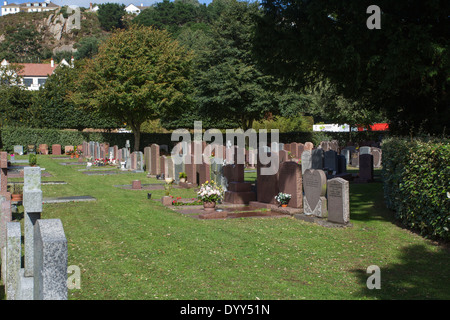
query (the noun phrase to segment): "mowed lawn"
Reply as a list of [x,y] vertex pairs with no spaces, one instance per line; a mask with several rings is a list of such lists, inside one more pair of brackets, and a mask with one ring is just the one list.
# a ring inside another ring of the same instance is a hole
[[[298,300],[305,299],[450,299],[450,255],[447,249],[396,225],[389,210],[384,206],[381,182],[350,185],[351,213],[352,228],[328,228],[291,218],[246,218],[222,220],[197,220],[164,207],[160,202],[147,199],[148,190],[126,190],[113,186],[127,184],[138,179],[143,183],[158,183],[156,179],[147,178],[146,174],[86,175],[79,171],[84,166],[64,166],[57,163],[68,160],[56,160],[38,155],[38,164],[53,175],[42,180],[65,180],[67,185],[42,185],[44,197],[87,195],[95,197],[98,201],[61,204],[45,204],[42,215],[44,219],[58,218],[62,220],[68,243],[68,264],[78,266],[81,271],[81,289],[69,290],[69,299],[262,299]],[[367,290],[367,266],[376,265],[381,269],[381,289]],[[174,189],[172,196],[195,197],[195,191]],[[161,198],[165,190],[152,191],[152,198]],[[247,180],[255,179],[254,173],[247,173]]]

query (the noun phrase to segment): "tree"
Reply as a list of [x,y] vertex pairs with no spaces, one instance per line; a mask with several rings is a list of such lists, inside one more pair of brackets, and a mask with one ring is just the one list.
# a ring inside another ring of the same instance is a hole
[[180,116],[184,109],[188,108],[191,103],[190,93],[191,89],[188,77],[190,70],[191,54],[181,46],[164,30],[158,30],[152,27],[132,26],[128,29],[117,31],[100,46],[96,59],[88,60],[85,68],[77,82],[77,87],[73,96],[79,105],[86,105],[90,108],[130,126],[134,134],[135,142],[134,146],[135,150],[139,150],[141,125],[146,121],[160,118],[163,114],[174,114]]
[[351,103],[356,102],[354,110],[361,108],[380,113],[385,113],[391,123],[390,130],[403,134],[419,130],[430,133],[442,133],[450,121],[450,58],[450,3],[446,1],[381,1],[377,3],[381,9],[381,29],[369,30],[365,24],[369,16],[366,11],[370,3],[365,1],[311,0],[312,1],[264,0],[262,4],[264,9],[264,15],[259,19],[254,48],[260,65],[266,72],[296,82],[302,86],[328,81],[332,84],[338,94]]
[[254,19],[261,14],[257,3],[249,3],[232,0],[214,2],[219,15],[212,25],[208,41],[203,41],[203,46],[195,50],[198,56],[196,60],[196,67],[198,71],[193,80],[196,87],[196,98],[199,105],[199,114],[203,119],[209,118],[227,127],[239,127],[245,131],[252,127],[253,121],[262,119],[269,113],[274,115],[281,114],[288,116],[296,116],[305,106],[305,100],[302,94],[291,90],[291,86],[281,87],[279,81],[274,77],[263,72],[256,62],[252,53],[253,35],[255,24]]
[[88,111],[77,105],[71,100],[70,95],[75,89],[75,81],[79,76],[82,67],[82,63],[76,62],[74,67],[60,65],[48,79],[43,87],[41,87],[37,94],[34,105],[35,115],[35,126],[42,128],[75,129],[81,130],[86,128],[109,129],[120,127],[120,123],[114,119],[100,115],[95,111]]
[[100,4],[99,9],[97,13],[101,28],[107,31],[111,31],[115,29],[120,29],[124,28],[123,16],[125,15],[125,4],[109,3],[105,4]]
[[159,29],[166,29],[176,37],[181,31],[184,26],[191,25],[199,25],[209,24],[210,20],[208,14],[206,5],[200,5],[197,0],[189,1],[179,0],[174,2],[167,0],[163,0],[162,2],[158,2],[153,6],[142,11],[133,21],[133,23],[146,26],[153,26]]
[[5,59],[11,62],[25,62],[24,59],[31,61],[36,60],[42,56],[43,49],[39,40],[40,33],[39,35],[34,25],[24,25],[20,23],[14,27],[7,27],[3,35],[5,39],[0,44],[0,54],[2,59]]

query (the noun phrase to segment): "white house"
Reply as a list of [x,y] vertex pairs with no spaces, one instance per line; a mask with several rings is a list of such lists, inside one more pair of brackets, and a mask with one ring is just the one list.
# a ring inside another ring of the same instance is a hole
[[140,6],[137,6],[133,4],[130,4],[124,8],[127,13],[134,14],[138,15],[141,11],[147,8],[148,8],[148,6],[144,6],[142,2]]
[[14,14],[20,12],[45,12],[55,10],[61,7],[53,3],[49,0],[47,0],[44,2],[29,2],[18,4],[10,4],[5,0],[4,4],[1,8],[1,12],[2,16],[9,14]]
[[[41,63],[19,63],[18,65],[22,66],[22,69],[18,73],[22,80],[20,85],[25,86],[27,90],[39,90],[40,87],[44,85],[48,77],[52,75],[54,71],[57,67],[62,65],[66,66],[73,67],[73,57],[70,65],[64,58],[59,64],[55,64],[52,58],[50,63],[45,64]],[[1,67],[6,67],[10,63],[4,59],[1,63]]]

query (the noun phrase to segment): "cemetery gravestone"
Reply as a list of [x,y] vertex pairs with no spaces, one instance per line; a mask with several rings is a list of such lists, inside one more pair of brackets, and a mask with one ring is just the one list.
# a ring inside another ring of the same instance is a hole
[[61,145],[59,144],[53,144],[52,147],[52,154],[55,155],[61,155]]
[[25,154],[23,152],[23,146],[21,145],[15,145],[13,148],[15,154],[21,155]]
[[7,233],[6,250],[6,259],[2,259],[2,264],[6,264],[5,269],[7,270],[6,275],[3,275],[3,277],[6,289],[7,300],[14,300],[18,298],[18,294],[20,278],[21,260],[21,231],[20,222],[8,222],[6,228]]
[[308,215],[312,215],[320,217],[327,217],[327,207],[325,195],[326,193],[327,180],[325,172],[321,170],[313,169],[307,169],[303,176],[303,181],[304,199],[303,197],[304,214]]
[[378,148],[374,147],[372,147],[373,163],[374,167],[377,168],[381,167],[382,154],[382,150]]
[[311,151],[307,150],[304,150],[302,154],[301,158],[302,176],[306,170],[312,168],[312,160]]
[[48,145],[46,144],[40,144],[39,147],[39,153],[43,155],[48,155],[49,151],[48,149]]
[[150,155],[151,161],[150,159],[151,165],[150,163],[151,167],[150,173],[151,175],[155,175],[159,174],[160,168],[159,169],[160,163],[159,159],[160,155],[160,150],[159,145],[155,144],[152,144],[151,147],[151,157]]
[[281,163],[278,175],[278,182],[279,192],[290,194],[291,198],[288,204],[288,207],[298,208],[302,208],[302,199],[303,195],[302,190],[302,178],[301,169],[300,165],[295,162],[290,161]]
[[25,276],[28,277],[33,276],[33,264],[34,266],[33,257],[34,231],[33,231],[36,221],[41,218],[42,206],[41,175],[41,167],[25,167],[24,170],[23,204],[24,210],[25,247]]
[[373,156],[370,154],[361,154],[359,157],[359,176],[358,180],[361,182],[369,182],[373,181]]
[[34,254],[36,261],[34,265],[34,300],[67,300],[68,289],[67,284],[67,262],[68,258],[67,241],[61,220],[57,219],[39,219],[34,230],[35,245],[34,246]]
[[326,168],[329,170],[336,172],[338,171],[338,157],[337,152],[333,150],[329,150],[324,153],[324,168]]
[[316,149],[312,150],[312,155],[311,160],[312,158],[311,164],[311,168],[314,169],[318,169],[322,170],[323,168],[323,157],[324,151],[321,149]]
[[328,218],[327,219],[331,222],[343,224],[347,224],[350,218],[349,189],[349,182],[341,178],[335,178],[328,180],[327,187]]

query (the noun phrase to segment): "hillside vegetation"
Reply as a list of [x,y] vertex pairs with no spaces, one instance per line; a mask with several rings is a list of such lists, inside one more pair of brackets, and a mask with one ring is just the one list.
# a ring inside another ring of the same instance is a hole
[[6,59],[11,62],[41,62],[49,59],[53,57],[58,61],[64,58],[69,59],[76,51],[83,39],[101,39],[110,34],[102,30],[96,13],[85,11],[82,7],[81,18],[81,29],[71,28],[70,18],[71,14],[67,12],[67,7],[63,7],[55,12],[20,13],[8,15],[0,17],[0,59]]

